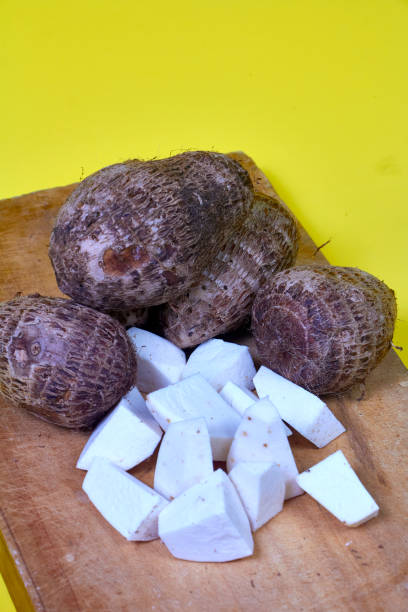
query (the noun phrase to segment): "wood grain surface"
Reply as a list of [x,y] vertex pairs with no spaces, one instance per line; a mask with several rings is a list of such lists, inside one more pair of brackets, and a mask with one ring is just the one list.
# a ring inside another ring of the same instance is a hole
[[[300,472],[340,448],[381,508],[378,517],[355,529],[345,527],[306,494],[285,503],[284,510],[255,534],[255,552],[252,557],[224,564],[194,563],[173,559],[160,540],[144,543],[128,542],[107,523],[91,504],[81,488],[84,473],[74,468],[88,434],[69,431],[47,424],[0,399],[0,477],[1,495],[0,528],[10,556],[3,550],[2,556],[5,579],[18,610],[29,610],[29,603],[21,589],[22,582],[31,598],[33,610],[51,612],[96,611],[101,612],[151,610],[163,612],[178,610],[225,612],[242,610],[367,611],[400,611],[408,609],[407,519],[408,501],[406,492],[408,373],[395,353],[391,352],[368,378],[364,392],[361,386],[342,396],[328,400],[331,409],[347,428],[347,432],[322,449],[318,449],[297,434],[292,435],[291,444]],[[75,186],[68,185],[0,202],[0,300],[10,299],[18,292],[60,295],[47,254],[49,236],[58,208]],[[235,157],[249,169],[258,190],[273,194],[272,186],[251,160],[240,152]],[[299,262],[326,260],[303,231]],[[153,482],[155,456],[130,471],[149,485]]]

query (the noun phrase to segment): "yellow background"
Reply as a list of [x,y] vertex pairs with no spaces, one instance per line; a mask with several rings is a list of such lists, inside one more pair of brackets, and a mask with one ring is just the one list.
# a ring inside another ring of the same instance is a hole
[[[3,612],[14,612],[15,608],[10,597],[6,588],[6,586],[0,575],[0,610]],[[26,611],[22,611],[20,612],[24,612]]]
[[[386,281],[397,293],[399,308],[395,342],[406,347],[401,356],[408,365],[408,284],[406,279],[408,224],[408,104],[408,2],[403,0],[281,0],[254,1],[228,0],[139,2],[127,0],[72,0],[68,2],[0,0],[0,198],[72,182],[107,164],[133,157],[166,156],[186,149],[245,150],[261,167],[318,244],[332,240],[323,250],[332,264],[359,266]],[[8,609],[0,586],[0,610]]]

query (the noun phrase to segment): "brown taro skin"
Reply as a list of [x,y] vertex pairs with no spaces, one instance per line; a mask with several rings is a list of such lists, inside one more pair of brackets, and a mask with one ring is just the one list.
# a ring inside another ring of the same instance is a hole
[[0,303],[0,392],[8,400],[49,422],[72,429],[86,429],[91,427],[128,392],[135,382],[136,368],[135,352],[123,326],[109,316],[63,298],[54,298],[31,295]]
[[185,292],[199,277],[204,267],[234,232],[248,212],[253,198],[253,189],[248,173],[235,161],[221,153],[197,151],[184,153],[165,159],[146,161],[132,160],[106,167],[85,179],[72,193],[60,210],[51,236],[49,252],[59,288],[77,302],[102,310],[131,310],[164,303]]
[[256,193],[251,209],[241,227],[224,247],[203,271],[198,283],[185,294],[163,306],[161,314],[161,320],[165,337],[182,348],[193,346],[219,335],[236,329],[249,319],[253,302],[257,291],[266,278],[281,270],[293,265],[298,251],[299,235],[297,224],[290,212],[278,199]]
[[343,392],[356,383],[363,382],[369,373],[384,357],[391,346],[396,314],[396,303],[393,291],[377,278],[357,268],[311,265],[296,267],[279,273],[270,279],[257,294],[252,310],[252,327],[261,363],[297,384],[318,395]]

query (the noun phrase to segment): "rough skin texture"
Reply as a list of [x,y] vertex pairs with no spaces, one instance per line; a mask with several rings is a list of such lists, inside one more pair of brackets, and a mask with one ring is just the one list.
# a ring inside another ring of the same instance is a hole
[[204,270],[198,283],[184,295],[164,306],[161,315],[164,336],[182,348],[196,345],[215,336],[238,328],[250,315],[255,294],[266,278],[294,263],[298,249],[299,235],[296,223],[289,211],[277,199],[255,193],[254,201],[250,212],[239,230]]
[[348,268],[324,266],[300,266],[276,274],[257,294],[252,310],[252,327],[260,359],[263,364],[299,385],[316,394],[320,395],[345,391],[355,383],[364,381],[366,377],[385,355],[391,346],[396,313],[396,303],[393,291],[375,277],[356,268]]
[[111,317],[65,299],[34,296],[16,298],[0,304],[0,392],[9,400],[45,420],[72,429],[91,428],[134,384],[136,373],[136,356],[132,345],[123,327]]
[[184,293],[198,278],[203,269],[239,226],[249,210],[253,197],[252,185],[248,173],[237,162],[222,154],[198,151],[184,153],[167,159],[148,161],[133,160],[107,167],[85,179],[74,191],[60,210],[51,238],[49,253],[60,289],[78,302],[102,310],[129,310],[164,303]]

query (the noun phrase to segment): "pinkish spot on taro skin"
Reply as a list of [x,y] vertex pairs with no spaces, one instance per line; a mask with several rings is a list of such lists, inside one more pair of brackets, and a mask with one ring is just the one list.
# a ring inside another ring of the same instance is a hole
[[23,320],[18,327],[7,348],[8,357],[12,374],[18,377],[29,377],[33,366],[40,364],[43,366],[52,366],[64,362],[64,357],[68,350],[67,341],[45,321],[42,323],[25,325]]
[[149,255],[145,248],[141,246],[130,246],[117,252],[110,248],[106,249],[103,255],[103,268],[106,275],[111,276],[122,276],[133,270],[140,268],[150,260]]
[[22,362],[26,360],[27,358],[27,354],[25,350],[23,349],[19,349],[14,352],[15,359],[19,362]]

